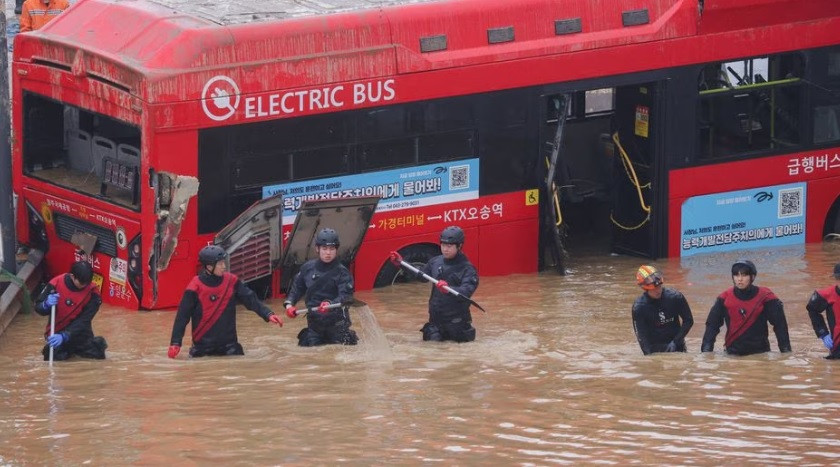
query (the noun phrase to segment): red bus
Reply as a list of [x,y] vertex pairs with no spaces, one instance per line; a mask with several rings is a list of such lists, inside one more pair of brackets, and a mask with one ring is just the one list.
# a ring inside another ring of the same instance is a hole
[[[390,284],[401,276],[387,261],[388,251],[399,250],[412,263],[436,254],[440,229],[454,223],[466,230],[465,251],[483,275],[530,273],[553,266],[563,273],[563,258],[585,248],[650,257],[688,255],[714,250],[815,242],[840,226],[840,2],[829,0],[380,0],[228,2],[199,5],[171,0],[81,0],[41,30],[16,36],[13,65],[14,188],[17,194],[17,231],[20,242],[45,250],[50,274],[62,271],[83,251],[88,252],[107,302],[148,309],[174,306],[197,266],[197,250],[209,242],[222,243],[231,254],[231,270],[274,297],[284,292],[279,240],[307,210],[307,200],[344,200],[358,196],[379,198],[376,210],[354,220],[366,233],[349,235],[363,243],[350,245],[358,290]],[[332,213],[352,211],[340,202]]]

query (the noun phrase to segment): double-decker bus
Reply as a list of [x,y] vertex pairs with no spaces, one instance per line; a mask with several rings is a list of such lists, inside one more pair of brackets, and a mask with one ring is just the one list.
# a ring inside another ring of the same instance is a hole
[[[74,258],[91,260],[106,301],[130,307],[159,308],[174,306],[197,267],[197,250],[213,241],[230,251],[231,270],[273,296],[284,293],[279,244],[303,215],[309,227],[292,257],[304,256],[312,230],[328,223],[357,240],[349,246],[358,290],[390,284],[401,275],[386,259],[392,249],[417,264],[436,254],[439,231],[455,223],[466,230],[465,251],[483,275],[529,273],[553,266],[563,271],[563,260],[587,240],[606,251],[656,257],[817,241],[840,227],[840,2],[829,0],[345,0],[193,3],[180,0],[81,0],[41,30],[16,36],[13,65],[14,187],[18,196],[17,230],[20,241],[44,250],[50,273],[63,272]],[[333,202],[330,217],[318,218],[306,204]],[[359,196],[379,201],[361,206],[344,203]]]

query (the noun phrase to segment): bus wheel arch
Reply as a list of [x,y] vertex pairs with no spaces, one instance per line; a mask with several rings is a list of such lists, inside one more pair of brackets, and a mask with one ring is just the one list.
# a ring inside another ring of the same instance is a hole
[[838,196],[832,204],[826,216],[823,231],[823,238],[826,239],[840,234],[840,196]]
[[[433,257],[440,254],[440,249],[439,245],[431,243],[416,243],[404,247],[398,250],[404,261],[420,269]],[[374,288],[378,288],[392,285],[396,283],[410,282],[415,279],[409,277],[404,269],[395,267],[390,261],[386,260],[377,273],[374,284]]]

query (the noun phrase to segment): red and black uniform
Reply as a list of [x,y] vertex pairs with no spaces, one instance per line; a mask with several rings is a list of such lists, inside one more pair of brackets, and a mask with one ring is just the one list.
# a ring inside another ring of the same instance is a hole
[[[806,307],[814,330],[821,340],[825,335],[830,334],[833,342],[833,348],[831,349],[827,358],[832,359],[836,359],[840,358],[840,319],[837,318],[840,311],[840,286],[832,286],[818,291],[814,291]],[[822,314],[825,310],[826,318],[824,319]]]
[[769,288],[752,285],[743,290],[733,287],[725,291],[719,296],[711,309],[706,322],[706,328],[701,348],[702,352],[713,351],[715,341],[721,327],[725,322],[727,329],[725,343],[726,352],[735,355],[747,355],[771,351],[768,336],[768,321],[773,326],[780,352],[791,352],[791,346],[782,303]]
[[[476,336],[476,330],[471,324],[470,303],[451,294],[439,291],[436,287],[432,287],[429,302],[429,320],[421,329],[424,341],[442,341],[469,342],[474,340]],[[436,279],[446,281],[449,287],[465,297],[470,298],[478,287],[479,279],[476,269],[460,250],[453,259],[445,259],[443,255],[439,255],[432,258],[427,262],[422,272]]]
[[170,345],[181,346],[187,323],[192,321],[192,346],[190,350],[190,357],[198,357],[210,355],[244,355],[244,350],[238,342],[236,327],[236,307],[237,301],[259,315],[267,322],[274,313],[257,298],[256,294],[234,275],[226,272],[222,277],[202,272],[191,280],[180,302],[173,327]]
[[[99,359],[104,359],[107,343],[103,337],[94,335],[92,328],[92,321],[98,311],[102,301],[94,285],[90,284],[80,289],[73,283],[71,274],[61,274],[50,281],[41,293],[36,301],[35,309],[38,314],[47,316],[51,315],[51,307],[45,306],[44,302],[49,294],[58,293],[60,298],[56,306],[56,317],[55,334],[62,333],[65,337],[65,342],[53,350],[54,360],[65,360],[75,355],[86,358]],[[49,359],[49,346],[45,345],[42,351],[45,360]],[[50,331],[50,324],[48,321],[44,336],[48,338]]]
[[676,351],[685,352],[686,348],[684,339],[693,325],[693,317],[689,306],[684,296],[677,290],[670,288],[663,288],[662,295],[659,299],[651,298],[647,293],[643,293],[635,301],[632,310],[632,315],[635,333],[641,349],[645,355],[658,352],[665,352],[669,343],[673,341],[676,345]]

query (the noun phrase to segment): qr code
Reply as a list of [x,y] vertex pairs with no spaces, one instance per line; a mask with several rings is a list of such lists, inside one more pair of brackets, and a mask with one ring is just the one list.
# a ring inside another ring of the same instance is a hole
[[465,165],[461,166],[454,166],[449,169],[449,190],[458,190],[468,188],[470,184],[469,175],[469,165]]
[[778,218],[783,218],[801,216],[802,214],[802,200],[803,190],[801,186],[796,188],[779,190],[778,203]]

